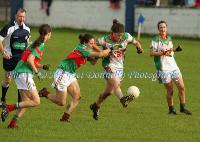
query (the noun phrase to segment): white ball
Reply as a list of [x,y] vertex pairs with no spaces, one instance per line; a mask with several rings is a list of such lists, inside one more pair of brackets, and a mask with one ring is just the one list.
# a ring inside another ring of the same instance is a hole
[[138,87],[134,86],[130,86],[127,91],[128,96],[129,95],[133,95],[135,97],[133,98],[138,98],[140,93],[140,91]]

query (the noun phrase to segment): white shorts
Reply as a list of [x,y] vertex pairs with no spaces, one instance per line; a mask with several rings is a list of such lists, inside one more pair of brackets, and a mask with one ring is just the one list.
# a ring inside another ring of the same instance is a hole
[[105,71],[104,74],[105,79],[107,79],[111,78],[116,77],[120,79],[120,81],[122,81],[124,76],[123,69],[119,69],[115,68],[116,69],[111,68],[113,69],[107,70]]
[[52,87],[55,88],[60,91],[65,91],[63,92],[67,91],[67,87],[73,82],[77,80],[75,76],[76,75],[68,72],[66,72],[61,69],[57,69],[54,74],[54,82],[52,83]]
[[17,89],[28,90],[32,91],[30,90],[36,90],[36,86],[33,79],[33,75],[29,73],[21,73],[17,75],[14,75],[14,79],[17,86]]
[[177,70],[169,71],[158,71],[157,73],[159,81],[162,81],[160,82],[165,84],[171,82],[173,80],[174,81],[178,81],[181,77],[182,79],[182,75],[179,69],[175,69]]

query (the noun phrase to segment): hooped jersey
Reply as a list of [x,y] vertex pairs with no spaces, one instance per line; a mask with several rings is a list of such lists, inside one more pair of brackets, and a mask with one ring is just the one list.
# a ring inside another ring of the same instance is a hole
[[21,56],[21,60],[18,63],[14,71],[14,73],[29,73],[33,74],[33,70],[32,69],[27,61],[28,58],[31,53],[34,57],[35,56],[34,62],[37,68],[37,64],[41,61],[43,55],[44,47],[44,43],[41,43],[43,44],[39,44],[41,45],[35,48],[32,48],[32,44],[26,49],[24,51]]
[[155,65],[157,70],[166,71],[172,71],[178,69],[178,67],[174,58],[174,56],[173,45],[172,40],[170,36],[166,37],[168,38],[166,39],[161,38],[158,34],[157,36],[153,37],[150,48],[151,48],[152,51],[159,52],[163,52],[169,50],[171,51],[171,57],[162,55],[163,56],[155,56],[154,59]]
[[65,71],[68,72],[73,73],[77,72],[76,71],[80,66],[85,64],[87,60],[88,55],[93,51],[91,49],[87,49],[87,46],[83,44],[78,44],[73,51],[69,54],[68,54],[64,60],[62,60],[58,66],[58,68],[60,68]]
[[30,34],[30,28],[28,27],[24,24],[21,26],[20,26],[14,21],[11,22],[5,26],[4,27],[0,32],[0,40],[3,41],[3,40],[5,41],[4,48],[7,52],[11,54],[13,58],[20,58],[20,57],[27,45],[27,39],[29,38]]
[[[100,45],[104,48],[106,48],[110,46],[110,45],[115,46],[113,45],[118,45],[113,51],[112,49],[111,55],[108,57],[103,59],[102,61],[102,65],[105,69],[106,68],[108,67],[112,69],[113,68],[123,69],[123,65],[125,54],[126,48],[129,42],[130,43],[134,43],[135,45],[135,38],[128,33],[125,32],[122,36],[120,40],[119,41],[115,41],[112,35],[113,34],[107,35],[106,35],[100,38],[96,41],[98,45]],[[119,49],[120,48],[122,49]]]

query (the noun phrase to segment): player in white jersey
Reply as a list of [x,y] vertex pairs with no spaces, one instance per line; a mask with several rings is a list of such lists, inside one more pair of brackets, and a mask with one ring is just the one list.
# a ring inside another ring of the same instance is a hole
[[103,59],[102,64],[105,71],[106,86],[104,91],[103,92],[99,97],[96,102],[90,105],[90,109],[92,110],[93,114],[93,118],[98,121],[99,110],[100,106],[107,97],[111,95],[112,91],[113,91],[120,101],[122,103],[123,107],[127,107],[128,103],[133,100],[133,96],[124,96],[121,90],[120,85],[120,81],[122,80],[123,72],[123,65],[125,54],[126,48],[129,43],[134,44],[137,48],[138,53],[142,53],[144,51],[143,50],[140,43],[133,37],[128,33],[125,32],[124,25],[118,22],[118,20],[114,19],[113,24],[111,28],[111,33],[102,37],[97,40],[97,44],[103,47],[104,48],[109,47],[113,49],[110,55],[110,56],[107,57]]
[[174,52],[180,51],[183,50],[179,47],[175,49],[173,48],[173,44],[170,36],[168,36],[167,31],[167,23],[164,21],[160,21],[157,25],[158,30],[160,34],[154,37],[153,38],[151,44],[150,56],[153,56],[154,58],[155,65],[157,70],[158,80],[159,78],[160,83],[163,83],[165,87],[167,92],[167,96],[166,96],[169,109],[169,114],[176,114],[176,111],[174,107],[173,100],[173,82],[174,82],[179,92],[180,108],[180,112],[190,115],[193,114],[188,110],[186,109],[185,104],[185,90],[183,78],[174,58]]

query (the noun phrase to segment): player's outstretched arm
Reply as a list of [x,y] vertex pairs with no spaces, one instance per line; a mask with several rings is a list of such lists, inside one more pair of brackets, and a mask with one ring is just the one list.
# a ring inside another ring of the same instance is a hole
[[96,43],[93,47],[93,50],[97,52],[103,51],[97,46],[97,45]]
[[92,57],[97,57],[102,58],[100,57],[105,57],[109,56],[111,49],[107,49],[103,50],[99,52],[92,52],[87,56]]
[[134,44],[136,47],[138,55],[139,54],[143,53],[144,51],[142,47],[140,42],[137,40],[135,40]]

